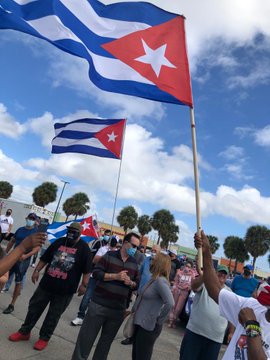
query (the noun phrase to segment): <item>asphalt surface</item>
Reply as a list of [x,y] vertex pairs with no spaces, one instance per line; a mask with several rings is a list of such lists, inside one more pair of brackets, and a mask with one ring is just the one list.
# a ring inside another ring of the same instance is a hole
[[[74,327],[70,326],[70,322],[75,318],[80,304],[81,298],[75,294],[71,303],[61,318],[55,331],[48,345],[44,350],[40,352],[33,349],[33,345],[38,339],[39,330],[42,324],[46,310],[32,331],[30,340],[16,343],[8,341],[8,336],[19,329],[26,315],[29,300],[36,287],[31,281],[31,276],[33,269],[29,267],[27,281],[21,295],[18,299],[13,313],[6,315],[1,312],[7,307],[10,302],[14,284],[8,292],[0,295],[0,316],[1,326],[0,341],[1,347],[0,356],[0,360],[44,359],[49,360],[65,360],[70,359],[72,354],[80,326]],[[178,323],[176,329],[168,329],[166,323],[163,327],[163,330],[155,345],[152,360],[179,360],[179,348],[185,329],[183,323]],[[108,358],[108,360],[114,360],[131,359],[131,355],[132,345],[125,346],[120,343],[123,339],[121,327],[112,345]],[[225,348],[223,345],[219,359],[221,359]],[[92,358],[90,353],[89,359]]]

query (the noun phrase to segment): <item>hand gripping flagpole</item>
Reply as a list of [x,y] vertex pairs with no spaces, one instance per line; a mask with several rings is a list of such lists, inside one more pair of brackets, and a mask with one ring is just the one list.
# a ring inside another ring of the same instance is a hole
[[125,138],[126,131],[126,127],[127,119],[125,119],[124,131],[123,136],[121,147],[121,153],[120,151],[121,157],[118,174],[116,189],[115,197],[114,201],[113,212],[111,224],[111,234],[112,232],[112,231],[114,220],[116,208],[116,206],[118,194],[119,185],[121,172],[122,164],[123,150]]
[[[200,233],[201,231],[201,221],[200,202],[199,181],[198,166],[197,155],[196,134],[195,124],[194,109],[193,107],[190,107],[190,115],[191,129],[192,139],[193,159],[194,173],[195,191],[196,213],[197,228],[197,232]],[[203,261],[202,250],[200,247],[198,250],[198,268],[200,272],[202,272],[203,266]]]

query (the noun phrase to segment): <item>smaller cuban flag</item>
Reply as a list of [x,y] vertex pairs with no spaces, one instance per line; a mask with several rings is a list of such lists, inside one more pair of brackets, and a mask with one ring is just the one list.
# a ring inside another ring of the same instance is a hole
[[55,123],[54,126],[56,135],[52,141],[52,153],[80,153],[102,157],[110,158],[121,159],[123,138],[125,128],[126,120],[122,119],[91,119],[88,118],[76,120],[68,123]]
[[53,222],[55,223],[49,225],[48,230],[47,228],[48,239],[51,243],[55,241],[57,239],[65,236],[67,232],[67,227],[73,222],[78,222],[81,224],[82,228],[81,236],[82,240],[83,240],[88,243],[93,240],[97,239],[99,236],[96,226],[97,222],[92,216],[86,218],[68,221],[69,222]]

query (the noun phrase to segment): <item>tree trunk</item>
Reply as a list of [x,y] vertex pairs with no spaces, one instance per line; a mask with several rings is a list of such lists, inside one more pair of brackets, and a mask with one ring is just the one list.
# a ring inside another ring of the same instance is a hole
[[159,245],[160,241],[160,234],[158,234],[157,245]]
[[229,272],[231,272],[231,263],[232,259],[230,257],[229,264]]
[[253,267],[253,270],[255,270],[255,265],[257,258],[258,257],[253,257],[253,265],[252,263]]
[[66,216],[66,218],[65,222],[67,222],[69,217],[69,216],[70,215]]
[[234,273],[235,276],[237,270],[238,260],[235,260],[235,264],[233,273]]

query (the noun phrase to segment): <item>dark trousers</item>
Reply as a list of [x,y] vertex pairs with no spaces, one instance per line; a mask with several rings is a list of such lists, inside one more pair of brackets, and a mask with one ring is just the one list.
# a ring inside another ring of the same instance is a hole
[[91,297],[96,285],[96,281],[94,278],[90,277],[88,283],[85,294],[84,295],[80,304],[79,311],[77,315],[79,318],[84,319],[87,308]]
[[159,336],[162,330],[162,325],[156,324],[156,325],[153,331],[148,331],[138,325],[135,325],[135,329],[133,338],[132,359],[133,360],[150,360],[152,356],[154,344],[157,339]]
[[218,343],[203,336],[197,334],[187,329],[183,338],[180,350],[180,360],[217,360],[221,345],[221,343]]
[[79,333],[74,351],[72,356],[72,360],[87,360],[95,340],[100,330],[102,331],[96,347],[92,360],[106,360],[112,343],[123,321],[124,314],[124,310],[119,310],[108,308],[90,301],[86,315]]
[[49,303],[49,308],[39,333],[41,339],[48,341],[52,335],[57,325],[62,314],[66,309],[70,302],[72,298],[73,294],[61,295],[52,293],[44,290],[39,286],[38,287],[31,298],[29,302],[28,312],[23,324],[19,330],[20,333],[25,334],[30,333],[33,328],[45,309]]

